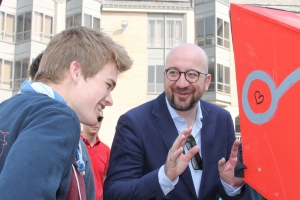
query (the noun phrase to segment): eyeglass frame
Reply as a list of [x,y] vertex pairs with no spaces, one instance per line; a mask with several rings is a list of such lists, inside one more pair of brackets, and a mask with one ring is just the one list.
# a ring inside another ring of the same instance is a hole
[[[192,83],[194,83],[198,81],[200,77],[201,74],[206,75],[204,76],[208,75],[208,73],[200,72],[196,70],[192,69],[187,70],[189,71],[183,72],[182,72],[177,69],[172,68],[169,68],[164,70],[166,73],[166,77],[167,75],[168,80],[175,82],[179,80],[181,76],[181,74],[184,74],[184,76],[187,82]],[[193,71],[198,73],[198,77],[197,80],[196,80],[193,82],[189,81],[186,76],[187,73],[191,71]],[[178,79],[174,80],[170,80],[170,79],[167,74],[168,74],[169,69],[170,70],[174,70],[178,71],[179,75]]]
[[[203,161],[199,153],[199,151],[192,159],[191,161],[192,165],[192,167],[196,170],[203,170]],[[186,140],[186,146],[188,150],[189,150],[195,146],[197,145],[195,140],[193,136],[191,135],[189,135]],[[193,159],[195,159],[196,163],[198,166],[199,167],[195,166],[193,165],[195,165],[193,161]],[[188,147],[187,143],[189,143],[191,147],[191,148]]]

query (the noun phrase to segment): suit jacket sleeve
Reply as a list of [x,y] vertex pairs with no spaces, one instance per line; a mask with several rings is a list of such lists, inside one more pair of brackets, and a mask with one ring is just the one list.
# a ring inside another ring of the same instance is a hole
[[144,142],[141,137],[141,129],[136,119],[132,118],[129,114],[121,115],[116,128],[116,132],[111,150],[110,164],[104,186],[104,200],[129,199],[163,199],[165,198],[158,181],[158,174],[159,168],[149,173],[144,173],[145,166],[144,165]]
[[70,183],[70,175],[72,162],[73,162],[79,138],[79,123],[73,119],[67,114],[57,111],[45,111],[42,115],[30,120],[24,121],[24,127],[22,126],[18,137],[12,146],[6,159],[0,178],[0,183],[1,199],[12,199],[16,200],[21,199],[48,199],[61,199],[66,196]]

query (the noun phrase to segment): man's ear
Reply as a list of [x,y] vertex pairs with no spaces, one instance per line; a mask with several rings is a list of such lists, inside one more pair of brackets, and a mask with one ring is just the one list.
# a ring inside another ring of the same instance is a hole
[[207,74],[205,80],[205,91],[209,91],[208,90],[211,80],[211,75],[209,74]]
[[81,72],[81,67],[80,63],[76,62],[78,61],[74,61],[70,64],[69,71],[70,75],[72,79],[74,82],[78,82],[79,78],[80,80]]

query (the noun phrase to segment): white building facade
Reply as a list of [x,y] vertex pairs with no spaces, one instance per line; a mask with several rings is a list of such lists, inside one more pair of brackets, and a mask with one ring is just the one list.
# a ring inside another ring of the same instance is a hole
[[[125,48],[134,61],[132,69],[119,76],[117,86],[113,93],[114,105],[105,109],[104,114],[105,118],[100,131],[100,138],[109,145],[111,144],[118,118],[122,114],[130,109],[155,98],[164,90],[163,79],[163,73],[166,55],[175,46],[184,43],[195,43],[204,49],[209,59],[209,72],[212,76],[212,81],[208,91],[202,98],[216,104],[228,110],[232,116],[237,134],[239,137],[239,119],[237,93],[235,77],[234,55],[232,47],[230,26],[229,9],[229,2],[258,4],[262,1],[248,0],[201,0],[130,1],[99,0],[4,0],[0,8],[0,103],[18,93],[21,83],[28,78],[28,69],[32,60],[46,48],[47,44],[53,36],[66,28],[79,25],[83,25],[96,29],[100,29]],[[299,0],[287,0],[283,2],[279,0],[265,0],[264,5],[283,9],[288,8],[297,11],[300,7]]]

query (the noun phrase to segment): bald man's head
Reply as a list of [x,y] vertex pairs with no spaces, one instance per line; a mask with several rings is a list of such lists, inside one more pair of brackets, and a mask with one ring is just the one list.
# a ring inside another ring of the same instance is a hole
[[170,64],[171,59],[174,59],[174,57],[180,58],[178,57],[184,57],[192,59],[198,59],[197,63],[200,65],[202,73],[203,72],[208,73],[208,59],[207,55],[204,50],[200,47],[194,44],[190,43],[187,43],[177,46],[170,51],[166,58],[166,65],[167,67],[169,62]]

